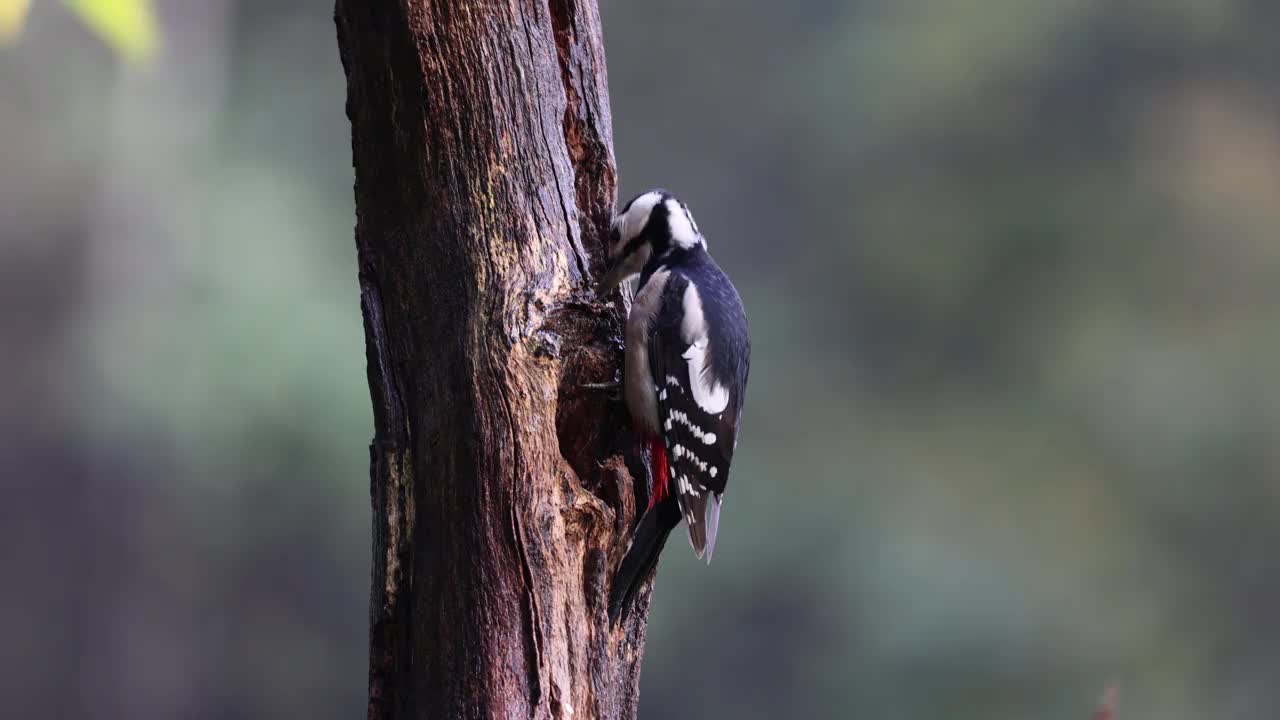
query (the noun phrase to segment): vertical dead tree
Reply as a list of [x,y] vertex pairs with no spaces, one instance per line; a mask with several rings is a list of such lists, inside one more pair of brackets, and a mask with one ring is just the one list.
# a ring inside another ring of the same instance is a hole
[[606,620],[607,589],[634,521],[633,477],[644,477],[618,401],[580,384],[614,379],[620,367],[621,310],[600,303],[589,287],[603,267],[603,236],[615,198],[610,119],[600,21],[594,0],[337,0],[338,41],[347,80],[356,182],[356,233],[375,435],[371,448],[374,560],[370,623],[370,718],[629,718],[635,715],[647,598],[623,628],[613,633]]

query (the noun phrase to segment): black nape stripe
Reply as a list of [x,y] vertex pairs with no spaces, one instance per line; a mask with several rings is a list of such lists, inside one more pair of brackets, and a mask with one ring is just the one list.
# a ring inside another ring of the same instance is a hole
[[[654,206],[645,225],[637,235],[629,240],[623,250],[622,257],[627,257],[646,242],[646,238],[654,236],[655,222],[660,220],[663,225],[667,224],[668,209],[664,200]],[[665,248],[665,243],[661,246],[655,243],[654,247],[655,255]],[[656,237],[662,238],[666,233],[658,233]]]
[[640,247],[644,242],[645,231],[643,231],[628,241],[621,254],[621,257],[628,257]]

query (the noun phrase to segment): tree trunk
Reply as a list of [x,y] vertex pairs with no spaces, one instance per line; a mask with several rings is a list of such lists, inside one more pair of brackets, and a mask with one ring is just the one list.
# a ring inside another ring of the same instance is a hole
[[604,240],[615,192],[608,97],[600,23],[594,0],[528,0],[457,2],[446,0],[337,0],[336,18],[353,132],[357,245],[375,433],[370,455],[374,553],[370,625],[369,718],[629,718],[635,715],[648,591],[622,629],[610,630],[606,615],[609,583],[635,521],[635,492],[645,495],[643,468],[618,398],[580,385],[611,380],[620,373],[622,310],[595,297],[590,286],[602,269]]

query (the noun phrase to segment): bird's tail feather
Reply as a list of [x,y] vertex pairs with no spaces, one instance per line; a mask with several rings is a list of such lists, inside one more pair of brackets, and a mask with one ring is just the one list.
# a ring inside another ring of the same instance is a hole
[[657,561],[671,531],[681,520],[678,503],[671,497],[646,513],[639,523],[630,546],[613,581],[608,612],[611,623],[618,623],[630,608],[639,589],[657,565]]

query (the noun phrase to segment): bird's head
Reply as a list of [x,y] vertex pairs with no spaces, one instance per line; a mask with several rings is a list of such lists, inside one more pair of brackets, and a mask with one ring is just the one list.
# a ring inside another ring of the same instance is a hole
[[640,273],[652,258],[662,259],[676,252],[705,248],[706,244],[686,205],[665,190],[655,189],[639,195],[626,204],[614,218],[611,227],[608,254],[610,267],[599,287],[599,294],[603,296],[611,292],[622,282]]

